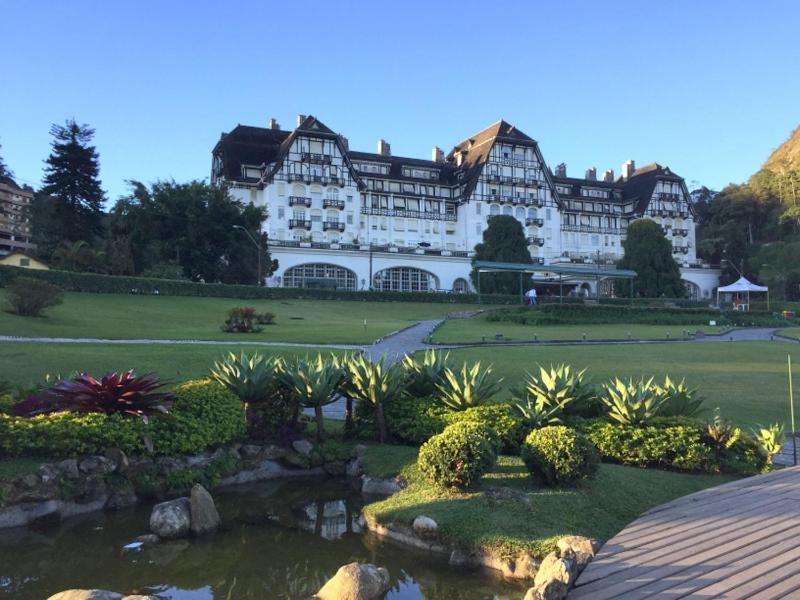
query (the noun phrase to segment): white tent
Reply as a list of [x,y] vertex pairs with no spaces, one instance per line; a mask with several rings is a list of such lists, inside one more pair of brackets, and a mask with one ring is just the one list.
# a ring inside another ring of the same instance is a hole
[[754,284],[742,275],[737,281],[727,286],[717,288],[717,305],[720,305],[720,293],[732,295],[732,301],[736,298],[740,299],[744,297],[744,301],[737,304],[736,305],[739,310],[749,310],[750,300],[750,293],[767,293],[767,305],[769,310],[769,296],[768,287]]

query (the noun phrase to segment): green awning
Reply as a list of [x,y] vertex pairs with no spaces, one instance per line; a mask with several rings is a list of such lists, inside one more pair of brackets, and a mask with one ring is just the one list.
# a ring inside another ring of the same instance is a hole
[[548,265],[520,263],[509,263],[486,261],[474,261],[473,266],[479,272],[514,272],[534,275],[539,274],[545,277],[549,274],[564,276],[602,278],[634,279],[638,274],[631,270],[612,268],[600,265],[575,264],[563,265],[554,264]]

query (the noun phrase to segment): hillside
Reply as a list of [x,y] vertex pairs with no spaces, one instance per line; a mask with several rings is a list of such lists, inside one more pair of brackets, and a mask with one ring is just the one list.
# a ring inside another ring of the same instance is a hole
[[784,173],[789,170],[800,170],[800,127],[797,127],[786,141],[772,153],[764,164],[762,168],[780,174]]

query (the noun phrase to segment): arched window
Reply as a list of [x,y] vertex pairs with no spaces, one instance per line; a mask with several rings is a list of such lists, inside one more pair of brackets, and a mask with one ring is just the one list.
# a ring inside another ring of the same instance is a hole
[[522,207],[517,207],[515,211],[515,217],[523,222],[525,218],[525,209]]
[[326,193],[326,197],[331,200],[338,200],[339,195],[339,191],[337,188],[329,187]]
[[412,267],[392,267],[377,272],[373,278],[373,286],[376,290],[383,291],[432,291],[439,288],[438,279],[432,274],[424,270]]
[[465,293],[469,291],[468,282],[463,278],[456,278],[453,284],[453,293]]
[[283,287],[333,288],[347,290],[357,290],[356,277],[354,272],[338,265],[323,263],[307,263],[287,269],[283,276]]
[[296,197],[304,197],[305,195],[305,186],[298,184],[294,184],[292,187],[292,195]]
[[513,213],[513,208],[509,205],[505,205],[503,208],[503,215],[507,215],[511,216]]
[[690,300],[697,301],[701,299],[701,295],[699,286],[692,282],[686,280],[682,280],[683,283],[687,291]]
[[495,204],[491,204],[493,205],[490,205],[490,215],[499,215],[501,211],[500,206]]
[[530,218],[536,218],[537,216],[537,209],[535,208],[529,208],[527,212],[527,217]]

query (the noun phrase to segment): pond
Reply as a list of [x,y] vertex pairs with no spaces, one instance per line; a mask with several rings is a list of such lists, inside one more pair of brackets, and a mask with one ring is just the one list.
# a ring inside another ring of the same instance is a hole
[[449,567],[445,559],[382,542],[370,533],[359,530],[359,510],[364,501],[343,482],[330,480],[322,482],[273,481],[222,490],[214,494],[224,527],[211,539],[178,540],[140,548],[130,542],[147,531],[151,504],[115,513],[95,513],[54,523],[0,532],[0,598],[41,600],[58,591],[73,588],[97,588],[125,592],[151,593],[175,600],[308,599],[341,565],[354,561],[370,562],[389,569],[393,585],[386,597],[391,600],[492,600],[520,599],[526,587],[483,572],[467,572]]

